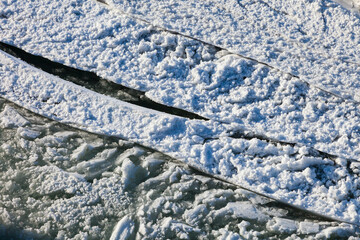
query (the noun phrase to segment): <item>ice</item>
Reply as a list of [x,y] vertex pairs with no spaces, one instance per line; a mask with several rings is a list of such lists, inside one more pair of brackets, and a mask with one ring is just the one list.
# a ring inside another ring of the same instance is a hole
[[41,132],[36,131],[29,129],[21,127],[19,127],[17,131],[17,133],[18,133],[20,137],[30,140],[33,140],[37,138],[41,135]]
[[349,226],[345,224],[341,225],[343,226],[331,227],[329,227],[323,230],[315,236],[318,238],[330,238],[336,236],[346,238],[346,237],[350,237],[349,240],[351,237],[352,234],[349,231]]
[[126,158],[122,163],[121,169],[122,171],[122,181],[126,189],[140,182],[145,178],[147,177],[148,173],[145,169],[140,166],[136,166],[130,159]]
[[231,202],[227,204],[226,208],[230,209],[236,217],[242,218],[245,219],[255,219],[259,221],[263,221],[266,220],[267,216],[258,211],[250,202]]
[[[359,224],[359,193],[358,166],[353,163],[360,155],[360,146],[358,98],[359,16],[330,1],[274,1],[244,2],[212,0],[200,5],[197,1],[167,2],[160,6],[158,1],[111,1],[109,9],[94,1],[76,1],[0,2],[1,39],[6,42],[61,63],[93,72],[112,81],[146,92],[146,96],[164,104],[181,108],[208,117],[209,121],[191,120],[140,107],[93,92],[43,72],[7,54],[0,52],[0,94],[23,107],[57,121],[88,131],[123,139],[111,145],[84,142],[78,132],[67,127],[50,135],[51,125],[42,131],[29,126],[31,122],[13,107],[6,105],[0,114],[1,138],[16,140],[1,143],[0,153],[11,159],[1,176],[5,194],[0,195],[12,210],[2,210],[5,223],[21,222],[26,216],[26,210],[16,211],[17,207],[23,204],[15,194],[18,189],[31,204],[29,212],[41,207],[44,212],[31,215],[29,219],[42,227],[30,227],[50,235],[52,224],[56,225],[59,238],[85,238],[87,234],[104,238],[107,224],[110,228],[126,215],[137,211],[133,205],[126,211],[132,199],[126,194],[135,192],[141,207],[133,221],[139,222],[142,236],[190,238],[205,234],[228,237],[257,236],[262,230],[248,231],[246,222],[236,222],[235,217],[251,222],[253,217],[266,221],[267,231],[285,235],[298,234],[317,234],[327,237],[353,234],[353,228],[311,228],[305,223],[290,219],[280,214],[270,219],[231,189],[213,189],[206,183],[191,179],[181,165],[162,171],[167,161],[150,154],[151,150],[133,146],[132,141],[164,153],[207,174],[219,176],[245,188],[322,214]],[[134,16],[182,33],[176,34],[150,25]],[[24,176],[28,177],[30,193],[25,193]],[[118,13],[123,7],[131,16]],[[96,221],[103,215],[112,220]],[[13,135],[8,136],[12,128],[18,128]],[[85,225],[83,232],[73,233]],[[27,24],[17,24],[22,18]],[[224,224],[225,220],[233,221],[230,225]],[[69,233],[62,232],[73,226]]]
[[300,222],[299,225],[299,229],[298,227],[299,232],[303,234],[318,233],[320,228],[319,229],[319,224],[318,224],[311,222]]
[[54,136],[60,139],[62,140],[60,141],[65,141],[70,138],[76,136],[76,133],[75,133],[71,131],[64,131],[62,132],[58,132],[54,134]]
[[196,224],[196,223],[199,219],[204,217],[205,216],[209,213],[209,211],[206,206],[205,204],[198,204],[194,209],[188,210],[185,213],[185,217],[190,224]]
[[45,166],[38,169],[30,169],[28,175],[37,175],[29,186],[31,192],[35,193],[33,194],[48,195],[55,194],[62,191],[67,193],[72,194],[80,188],[86,187],[87,184],[84,178],[77,174],[73,174],[63,171],[57,167],[53,166]]
[[295,221],[287,219],[279,218],[280,217],[275,217],[273,220],[268,222],[267,224],[267,228],[272,231],[283,232],[291,233],[295,232],[298,228],[298,227]]
[[[42,138],[30,139],[18,134],[19,129],[6,129],[10,141],[0,137],[0,145],[8,144],[12,149],[10,154],[0,150],[1,167],[0,184],[5,187],[0,190],[1,201],[6,207],[0,206],[0,239],[56,238],[79,239],[92,238],[105,239],[127,237],[139,239],[169,238],[188,239],[232,237],[237,238],[247,238],[290,237],[295,232],[289,231],[289,222],[296,222],[298,229],[295,233],[311,238],[318,234],[335,237],[355,235],[354,229],[350,226],[334,223],[305,220],[309,215],[277,207],[275,202],[233,187],[216,180],[189,170],[178,161],[162,154],[127,142],[118,147],[118,139],[90,134],[58,124],[40,124],[44,119],[33,115],[19,108],[13,108],[29,119],[35,119],[36,124],[32,122],[25,129],[45,133],[48,139],[58,139],[45,148]],[[79,174],[83,170],[68,171],[80,163],[106,157],[112,165],[103,173],[92,179],[88,180]],[[94,146],[91,153],[83,155],[81,159],[77,160],[70,158],[85,144]],[[52,159],[50,163],[42,161],[48,153],[48,147],[64,157]],[[126,177],[134,187],[126,187],[123,181],[123,176],[134,171],[135,175]],[[282,232],[264,228],[275,224],[281,225]],[[146,176],[142,174],[138,175],[135,170],[142,168],[149,172]],[[28,161],[29,157],[37,154],[37,161]],[[59,138],[65,131],[69,137],[65,140]],[[273,218],[280,215],[282,219],[274,223]],[[16,158],[13,153],[22,154],[21,158]],[[307,154],[306,149],[302,149],[300,154]],[[253,216],[260,217],[254,221]],[[16,169],[10,167],[16,164]],[[297,216],[295,221],[291,216]],[[24,150],[23,145],[29,146]],[[24,144],[17,144],[22,140]],[[122,159],[116,163],[116,159]]]
[[71,156],[71,159],[78,161],[82,159],[87,153],[93,149],[93,146],[86,143],[83,143],[82,145],[77,148]]
[[6,128],[10,128],[23,127],[29,124],[29,121],[27,120],[23,117],[13,108],[9,106],[6,106],[2,112],[0,114],[0,123],[1,127]]
[[135,228],[135,224],[131,219],[129,216],[125,216],[118,222],[113,231],[111,235],[110,240],[125,240],[130,238],[130,237],[133,233]]

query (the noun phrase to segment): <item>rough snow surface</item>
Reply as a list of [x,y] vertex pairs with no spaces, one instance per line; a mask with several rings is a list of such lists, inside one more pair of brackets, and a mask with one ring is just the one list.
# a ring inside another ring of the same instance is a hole
[[[134,88],[145,91],[147,96],[160,103],[181,108],[221,122],[238,123],[240,127],[276,139],[304,144],[325,152],[347,158],[360,159],[359,109],[357,104],[345,101],[305,83],[299,79],[251,60],[247,60],[225,51],[219,51],[210,46],[197,41],[156,29],[145,23],[137,21],[125,15],[112,11],[93,1],[78,1],[61,4],[49,1],[45,3],[29,3],[17,2],[4,6],[5,18],[1,19],[4,31],[0,32],[3,40],[31,52],[77,68],[94,71],[101,76],[118,83]],[[343,77],[327,69],[332,75],[356,84],[360,72],[352,72],[353,77]],[[333,3],[332,7],[323,9],[329,11],[339,10],[344,18],[357,18]],[[16,22],[19,18],[28,20],[26,27]],[[253,5],[252,13],[268,7],[263,3],[259,9]],[[267,23],[264,19],[263,24],[272,24],[274,18],[269,18]],[[339,36],[334,44],[344,44]],[[350,35],[354,35],[354,41],[358,40],[355,29]],[[40,14],[39,8],[52,14]],[[350,51],[357,51],[357,47],[349,47]],[[309,62],[297,60],[297,63],[306,64]],[[354,22],[349,20],[346,30]],[[311,63],[310,69],[319,69]],[[321,51],[317,46],[311,50]],[[341,74],[346,74],[351,70],[347,69]],[[275,27],[265,29],[277,31]],[[355,58],[359,54],[348,54]],[[324,36],[333,36],[324,32]],[[335,86],[345,86],[341,83]],[[333,66],[340,66],[334,62]],[[174,5],[181,7],[180,3]],[[308,44],[313,44],[309,39]]]
[[[360,133],[359,92],[359,17],[332,1],[295,2],[283,1],[167,1],[113,1],[110,9],[94,1],[78,1],[0,2],[0,34],[2,41],[18,46],[28,51],[77,68],[92,71],[114,82],[145,91],[147,96],[166,105],[178,107],[206,116],[210,121],[190,120],[142,108],[98,94],[40,71],[0,51],[0,95],[32,111],[62,122],[93,132],[120,137],[155,149],[212,174],[216,174],[258,192],[328,216],[339,218],[359,224],[360,203],[359,180]],[[97,148],[96,144],[84,143],[71,153],[71,160],[80,161],[68,168],[71,174],[51,165],[57,152],[47,148],[48,158],[43,158],[48,165],[36,170],[44,173],[32,185],[39,195],[65,191],[66,185],[71,183],[74,190],[87,187],[88,181],[96,178],[114,167],[121,175],[122,188],[126,190],[143,181],[131,176],[146,175],[144,169],[125,157],[116,158],[117,149],[104,150],[92,159],[81,160],[90,152]],[[147,232],[145,223],[139,230],[153,237],[172,232],[196,234],[200,231],[194,220],[197,214],[208,214],[207,206],[197,206],[193,211],[184,211],[189,223],[184,223],[164,217],[154,232]],[[40,138],[36,130],[25,130],[28,122],[8,108],[0,114],[1,127],[22,127],[17,134],[29,141]],[[272,231],[291,233],[299,231],[305,234],[316,231],[294,221],[278,217],[267,223],[266,227]],[[227,209],[211,213],[214,218],[221,218],[226,212],[242,217],[248,213],[261,213],[244,202],[242,210],[229,203]],[[298,144],[282,144],[257,138],[231,137],[231,132],[240,130]],[[73,137],[72,133],[65,132],[44,138],[49,144],[65,141]],[[147,20],[152,23],[197,38],[193,39],[154,27],[131,16]],[[42,184],[42,178],[70,181],[59,184]],[[114,236],[118,236],[116,229],[131,225],[129,218],[114,229]],[[217,236],[237,237],[226,229],[222,229]],[[174,184],[179,176],[173,172],[167,179]],[[11,145],[3,143],[2,150],[11,153]],[[318,233],[326,237],[333,233],[328,229]],[[314,148],[336,156],[320,154]],[[153,203],[161,205],[164,200],[159,199]],[[243,221],[238,227],[245,228],[247,223]],[[28,24],[19,24],[20,19]],[[126,11],[123,15],[118,9]]]
[[257,60],[298,76],[310,83],[342,96],[360,102],[360,96],[358,92],[359,83],[356,79],[359,73],[359,45],[360,21],[359,16],[348,11],[338,4],[330,0],[305,1],[272,0],[258,1],[248,0],[238,1],[234,0],[180,1],[175,0],[163,2],[154,0],[141,1],[108,0],[111,7],[122,11],[145,20],[155,25],[181,33],[227,49],[231,51]]
[[[173,157],[198,167],[209,173],[226,177],[242,186],[258,192],[302,207],[325,215],[339,218],[353,222],[359,222],[359,206],[357,189],[360,183],[356,173],[357,165],[351,164],[346,159],[335,161],[314,153],[306,147],[277,144],[258,139],[233,138],[228,136],[228,131],[231,126],[217,122],[192,120],[173,116],[154,111],[144,111],[139,107],[95,93],[76,85],[72,84],[36,69],[4,53],[1,53],[2,79],[0,86],[1,95],[33,111],[47,116],[61,122],[68,123],[84,129],[103,134],[117,136],[140,143],[163,152]],[[102,153],[99,157],[76,164],[69,170],[79,172],[86,179],[92,179],[100,173],[93,171],[89,173],[89,169],[108,168],[115,150],[113,149]],[[120,170],[124,172],[123,179],[125,189],[133,185],[135,180],[131,176],[139,174],[143,175],[142,169],[125,159]],[[65,133],[57,134],[55,139],[63,141],[70,137],[71,133]],[[83,151],[81,145],[72,155],[74,160],[79,152]],[[45,190],[49,187],[44,185]]]

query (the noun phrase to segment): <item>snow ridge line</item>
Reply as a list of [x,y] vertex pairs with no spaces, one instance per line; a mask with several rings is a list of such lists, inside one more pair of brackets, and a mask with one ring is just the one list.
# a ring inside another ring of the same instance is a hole
[[[92,0],[106,6],[110,10],[116,12],[129,17],[133,19],[147,24],[161,31],[164,31],[172,34],[177,35],[197,41],[201,43],[215,48],[219,50],[223,50],[228,52],[228,54],[232,54],[244,59],[255,62],[258,64],[265,66],[280,72],[288,75],[294,78],[296,78],[308,85],[313,87],[325,93],[336,97],[340,99],[344,102],[350,102],[360,106],[360,102],[352,99],[348,99],[336,93],[326,90],[321,86],[315,85],[303,79],[299,76],[289,72],[280,69],[269,64],[247,56],[237,53],[235,53],[228,49],[206,41],[197,38],[183,33],[160,26],[156,25],[151,22],[147,20],[129,13],[123,11],[115,7],[111,6],[103,0]],[[353,64],[355,63],[345,61],[344,62]],[[360,64],[355,64],[358,65]]]
[[[230,124],[219,120],[205,118],[195,113],[161,104],[153,101],[145,96],[144,92],[117,84],[105,79],[99,77],[94,73],[66,66],[43,57],[34,55],[14,46],[4,43],[0,41],[0,49],[9,54],[28,63],[36,68],[46,72],[50,74],[55,75],[65,80],[76,84],[98,93],[123,101],[133,104],[173,115],[190,119],[195,119],[208,121],[211,120],[225,124]],[[238,129],[228,133],[228,137],[235,138],[241,138],[249,140],[254,139],[258,139],[270,143],[283,145],[303,147],[308,147],[311,156],[315,156],[330,159],[337,165],[336,159],[340,158],[339,156],[318,150],[314,148],[300,143],[283,141],[269,137],[265,135],[256,133],[248,129]],[[352,162],[360,162],[360,160],[346,158],[347,168],[352,173],[350,166]],[[204,139],[204,144],[206,141],[219,139],[219,136],[214,136],[216,137]]]

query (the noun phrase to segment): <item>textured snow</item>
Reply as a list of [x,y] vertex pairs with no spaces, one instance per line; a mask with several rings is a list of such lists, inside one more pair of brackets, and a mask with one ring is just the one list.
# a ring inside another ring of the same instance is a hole
[[[156,101],[172,106],[179,107],[218,121],[237,123],[242,128],[277,139],[309,145],[326,152],[347,158],[359,159],[360,154],[359,115],[358,105],[341,99],[318,89],[284,73],[224,51],[217,52],[214,48],[200,42],[162,31],[121,14],[111,11],[93,1],[78,1],[61,4],[50,1],[46,3],[24,3],[16,2],[4,8],[10,17],[1,19],[4,31],[0,32],[3,41],[13,44],[33,53],[38,54],[59,62],[82,69],[94,71],[99,75],[113,81],[127,86],[146,91],[147,96]],[[352,33],[342,37],[337,36],[335,44],[340,44],[350,51],[357,51],[358,47],[344,45],[350,35],[354,35],[352,42],[359,41],[356,28]],[[357,18],[334,3],[326,11],[339,11],[344,18]],[[357,78],[359,72],[353,72],[353,77],[341,77],[341,81],[351,81],[353,85],[358,83]],[[336,71],[325,70],[336,78],[351,71],[349,67],[339,75]],[[17,18],[27,19],[28,26],[17,24]],[[346,24],[346,29],[357,26],[356,19]],[[269,17],[263,24],[272,24],[274,19]],[[40,15],[39,8],[52,14]],[[257,9],[254,4],[252,12],[259,11],[267,6]],[[311,47],[312,51],[321,51],[319,47]],[[311,15],[299,19],[312,20]],[[333,38],[333,33],[321,34]],[[312,63],[309,69],[319,69]],[[320,57],[314,56],[315,61],[322,61]],[[304,65],[309,61],[295,61]],[[337,33],[342,34],[346,31],[342,28]],[[355,58],[359,54],[348,54]],[[335,87],[345,86],[342,82]],[[306,44],[316,44],[309,40]],[[334,62],[332,66],[341,66]],[[279,31],[268,26],[270,30]],[[68,12],[73,14],[62,14]]]
[[112,7],[150,22],[156,26],[164,27],[213,44],[229,50],[234,53],[240,54],[268,64],[281,70],[298,76],[302,79],[310,83],[342,96],[360,102],[358,91],[359,84],[355,77],[359,74],[359,34],[360,30],[359,17],[346,10],[341,6],[329,0],[325,1],[282,1],[274,0],[258,1],[248,0],[240,1],[208,0],[204,2],[192,1],[170,1],[164,2],[151,0],[141,1],[108,0]]
[[[239,3],[234,1],[167,1],[114,1],[109,9],[94,1],[56,1],[0,3],[0,34],[2,41],[18,46],[28,51],[71,66],[92,71],[114,82],[145,91],[147,96],[161,103],[182,108],[209,117],[210,121],[190,120],[139,107],[95,93],[40,71],[0,51],[0,95],[32,111],[64,123],[93,132],[120,137],[155,149],[212,174],[217,174],[243,186],[270,196],[328,216],[339,218],[360,224],[359,166],[349,163],[350,159],[360,159],[360,116],[358,108],[359,96],[359,19],[358,15],[331,1],[314,1],[310,4],[304,1],[244,1]],[[46,161],[49,165],[30,173],[44,177],[35,178],[32,188],[38,195],[67,190],[68,184],[74,190],[88,187],[88,180],[92,180],[112,168],[123,175],[115,181],[121,182],[123,190],[140,183],[147,175],[147,167],[137,165],[125,154],[115,159],[115,150],[105,150],[92,159],[75,164],[65,172],[49,163],[56,161],[56,151],[50,147],[73,137],[73,133],[64,132],[39,140],[37,133],[18,130],[21,137],[42,141],[48,145]],[[199,205],[195,209],[185,211],[186,224],[165,217],[156,229],[149,236],[160,236],[168,231],[177,232],[179,238],[187,232],[198,233],[198,228],[187,224],[196,225],[197,216],[211,215],[215,219],[230,214],[242,216],[258,212],[246,204],[243,212],[230,204],[224,209],[209,212],[208,200],[199,198]],[[279,217],[266,225],[271,231],[294,233],[316,232],[316,230]],[[279,144],[258,139],[232,138],[229,132],[237,130],[248,131],[286,141],[299,143],[297,145]],[[26,127],[27,122],[8,107],[0,114],[2,127]],[[220,50],[209,44],[165,31],[130,17],[129,14],[149,21],[155,25],[171,29],[224,48]],[[79,145],[70,157],[75,161],[81,160],[95,146],[85,145]],[[168,183],[177,183],[182,172],[173,171],[166,176]],[[313,148],[339,156],[332,159],[320,154],[314,154]],[[150,206],[156,214],[165,200],[159,199]],[[11,152],[11,146],[3,143],[2,148],[5,152]],[[233,236],[224,228],[219,236]],[[327,229],[319,233],[327,237],[333,233]],[[120,14],[117,9],[125,10],[129,15]],[[238,54],[254,59],[241,58]],[[176,197],[182,198],[181,190]],[[18,24],[21,19],[27,24]],[[220,197],[215,202],[225,201]]]

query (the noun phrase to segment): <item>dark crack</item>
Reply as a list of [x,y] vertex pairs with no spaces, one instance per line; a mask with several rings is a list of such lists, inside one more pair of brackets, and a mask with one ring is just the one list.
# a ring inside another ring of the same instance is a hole
[[0,50],[1,50],[28,63],[29,64],[46,72],[89,89],[95,92],[109,96],[132,104],[177,116],[191,119],[208,120],[208,119],[197,114],[193,113],[177,108],[164,105],[153,101],[146,96],[144,92],[134,89],[109,81],[98,76],[95,73],[77,69],[55,62],[40,56],[34,55],[14,46],[1,42],[0,43]]

